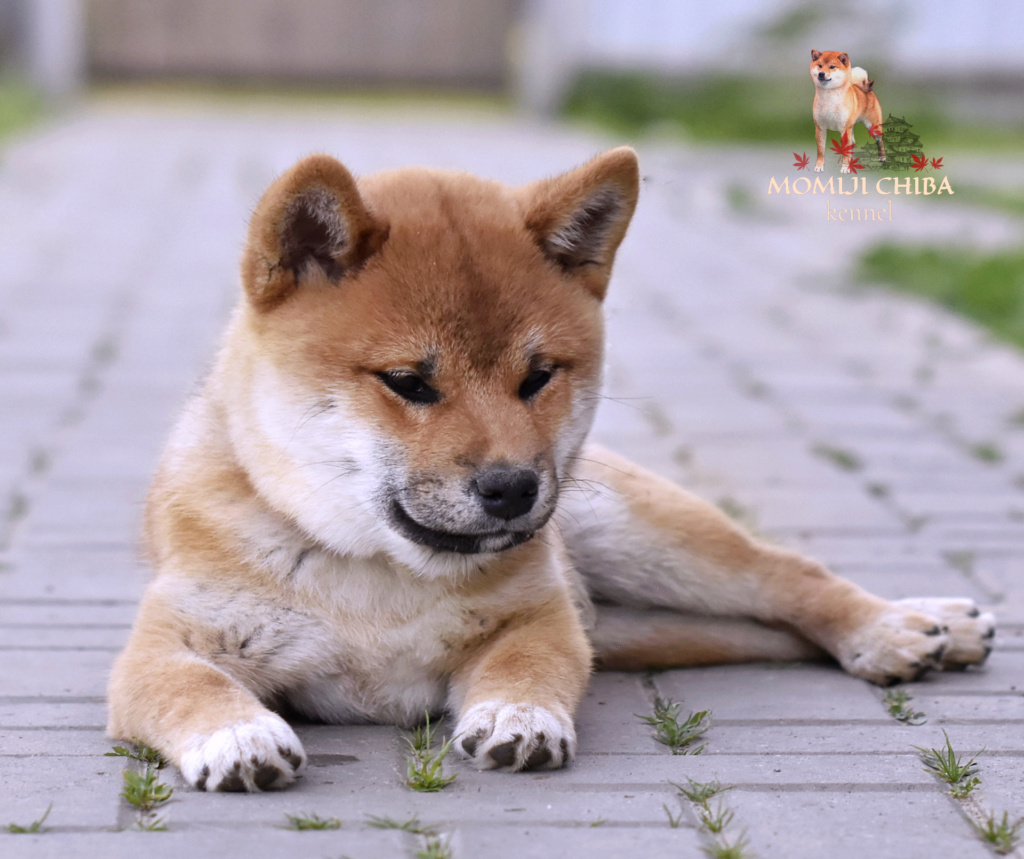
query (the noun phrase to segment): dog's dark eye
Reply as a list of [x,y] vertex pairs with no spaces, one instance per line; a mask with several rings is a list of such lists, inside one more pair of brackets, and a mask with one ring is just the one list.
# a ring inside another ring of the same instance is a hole
[[392,391],[407,401],[420,404],[435,404],[441,399],[439,392],[432,388],[420,377],[414,373],[397,371],[378,373],[378,378]]
[[835,65],[831,65],[830,68],[831,69],[835,69],[836,67]]
[[525,401],[530,399],[536,395],[540,390],[546,386],[553,376],[552,371],[543,369],[531,372],[521,384],[518,391],[519,398]]

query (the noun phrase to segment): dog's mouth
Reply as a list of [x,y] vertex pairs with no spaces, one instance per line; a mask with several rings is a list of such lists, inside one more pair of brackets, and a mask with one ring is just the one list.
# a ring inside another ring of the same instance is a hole
[[429,528],[414,520],[405,510],[398,501],[393,500],[390,511],[390,524],[406,539],[439,552],[451,552],[461,554],[478,554],[504,551],[524,543],[533,537],[537,528],[526,530],[511,530],[505,529],[479,533],[461,533]]

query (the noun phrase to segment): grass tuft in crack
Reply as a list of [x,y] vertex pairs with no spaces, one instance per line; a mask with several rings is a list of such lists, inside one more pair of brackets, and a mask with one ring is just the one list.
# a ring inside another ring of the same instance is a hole
[[682,722],[679,717],[680,705],[669,700],[658,697],[654,700],[653,715],[649,716],[636,714],[642,721],[655,728],[654,736],[657,741],[669,747],[673,754],[700,754],[706,747],[706,743],[695,747],[694,743],[711,727],[710,711],[691,712]]
[[890,715],[895,719],[906,724],[916,726],[923,724],[927,721],[925,714],[908,707],[907,704],[914,699],[903,689],[890,689],[885,692],[883,702],[887,708]]
[[734,812],[719,802],[717,808],[713,813],[707,804],[703,805],[701,809],[701,823],[711,833],[718,834],[724,831],[724,830],[734,818]]
[[120,795],[132,805],[144,812],[148,812],[157,806],[168,801],[173,793],[173,788],[159,781],[156,769],[148,766],[146,771],[142,774],[129,770],[123,771],[124,786]]
[[381,817],[373,815],[367,815],[367,825],[373,828],[382,829],[400,830],[416,834],[427,835],[433,835],[435,832],[435,827],[431,826],[423,826],[416,815],[405,821],[398,821],[389,817]]
[[846,471],[860,471],[863,467],[863,462],[854,452],[822,443],[814,446],[811,451],[818,456],[829,461],[837,467]]
[[11,823],[6,827],[8,832],[14,834],[37,834],[45,831],[43,824],[49,815],[53,806],[52,801],[41,817],[27,826],[23,827],[15,823]]
[[681,811],[675,816],[665,803],[663,804],[663,808],[668,818],[670,828],[679,828],[683,819],[685,812]]
[[995,812],[990,812],[983,824],[974,823],[975,828],[983,840],[992,845],[998,855],[1006,855],[1013,851],[1021,838],[1019,832],[1024,824],[1024,817],[1012,823],[1009,821],[1008,812],[1004,811],[1001,819],[997,819]]
[[[921,758],[926,770],[932,773],[953,786],[964,786],[968,778],[974,775],[978,768],[976,760],[985,750],[981,750],[964,762],[963,756],[956,754],[944,729],[945,749],[929,749],[917,746],[913,747],[921,753]],[[972,785],[963,795],[965,796],[977,785]]]
[[702,851],[713,859],[746,859],[749,842],[744,832],[730,841],[724,838],[716,839],[712,844],[701,847]]
[[452,859],[453,854],[451,848],[451,836],[443,840],[440,836],[432,835],[427,838],[423,846],[415,855],[417,859]]
[[301,814],[296,815],[286,814],[287,823],[281,828],[299,831],[322,830],[335,830],[341,828],[343,822],[335,817],[321,818],[315,813]]
[[684,786],[676,782],[668,782],[673,786],[686,798],[692,802],[702,805],[715,796],[731,789],[731,786],[722,786],[717,780],[706,783],[697,782],[687,777],[688,784]]
[[440,791],[456,779],[457,775],[444,776],[443,763],[450,751],[455,737],[445,740],[437,752],[433,751],[434,736],[438,726],[432,727],[427,713],[425,725],[415,729],[407,740],[411,752],[407,757],[407,774],[406,783],[408,787],[421,792],[435,792]]
[[123,757],[139,761],[152,766],[158,769],[164,768],[167,763],[159,751],[144,744],[135,744],[135,748],[131,749],[121,746],[115,746],[111,752],[107,752],[104,756],[115,757]]

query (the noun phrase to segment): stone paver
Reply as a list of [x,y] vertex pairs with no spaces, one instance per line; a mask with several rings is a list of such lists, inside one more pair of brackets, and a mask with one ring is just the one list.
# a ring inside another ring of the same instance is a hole
[[[28,823],[54,804],[43,835],[0,835],[1,856],[290,856],[413,857],[424,845],[423,836],[370,828],[367,816],[413,817],[436,827],[455,857],[692,856],[707,842],[696,811],[668,782],[719,780],[734,787],[722,799],[760,857],[988,855],[966,817],[989,808],[1024,816],[1024,428],[1009,419],[1024,407],[1024,358],[971,326],[921,302],[851,285],[848,269],[859,250],[880,239],[966,241],[991,248],[1021,241],[1021,223],[953,202],[900,200],[893,224],[827,225],[820,199],[767,196],[767,179],[789,171],[787,152],[642,147],[645,184],[636,220],[621,254],[609,302],[608,392],[596,428],[596,437],[709,497],[765,536],[813,554],[886,597],[967,594],[995,608],[1002,625],[987,669],[932,677],[907,688],[929,721],[915,728],[890,719],[881,692],[824,665],[736,666],[640,675],[598,674],[579,713],[580,757],[566,772],[516,775],[475,772],[453,761],[456,782],[439,795],[416,794],[403,787],[403,736],[390,727],[299,726],[311,760],[308,774],[292,791],[256,796],[203,795],[187,790],[175,772],[163,776],[176,789],[163,835],[131,832],[132,811],[120,798],[122,759],[103,757],[106,672],[128,632],[147,573],[137,558],[137,527],[146,483],[172,419],[211,354],[235,295],[237,258],[249,209],[272,176],[309,151],[335,152],[358,174],[409,163],[464,169],[516,183],[566,169],[612,141],[500,116],[189,104],[163,107],[112,101],[91,104],[5,148],[0,166],[0,693],[0,823]],[[659,695],[715,714],[703,755],[672,756],[639,720]],[[913,746],[941,744],[943,728],[961,751],[982,753],[978,798],[962,808],[922,768]],[[341,817],[338,831],[297,833],[281,829],[287,813]],[[977,445],[994,445],[1003,458],[984,462]],[[731,208],[737,187],[747,192],[751,206]],[[964,162],[978,182],[985,165]]]

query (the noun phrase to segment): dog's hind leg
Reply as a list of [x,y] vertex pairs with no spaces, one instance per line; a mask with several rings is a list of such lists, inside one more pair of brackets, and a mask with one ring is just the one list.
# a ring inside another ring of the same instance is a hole
[[796,661],[828,658],[824,651],[793,631],[770,627],[751,619],[702,616],[661,609],[645,609],[603,604],[596,605],[596,621],[590,633],[597,668],[613,670],[638,670],[764,661]]
[[[993,622],[991,615],[982,615],[969,600],[935,600],[922,612],[919,605],[884,600],[835,575],[820,564],[797,553],[754,539],[710,504],[627,461],[599,448],[589,447],[580,456],[573,483],[565,488],[560,523],[568,550],[594,601],[641,609],[658,609],[723,618],[743,618],[789,630],[835,657],[847,671],[880,684],[915,678],[927,669],[982,662],[987,655]],[[653,624],[634,638],[596,635],[600,657],[615,665],[617,647],[628,657],[630,650],[649,653],[661,644],[674,649],[680,660],[686,663],[687,641],[699,645],[699,633],[687,633],[684,626]],[[778,634],[750,644],[749,660],[771,656],[773,645],[793,659],[812,651],[781,643]],[[724,652],[727,662],[743,659],[744,645]],[[623,627],[613,619],[609,630]]]

